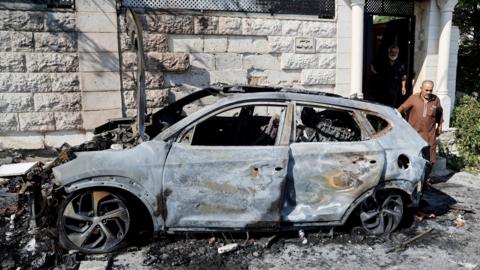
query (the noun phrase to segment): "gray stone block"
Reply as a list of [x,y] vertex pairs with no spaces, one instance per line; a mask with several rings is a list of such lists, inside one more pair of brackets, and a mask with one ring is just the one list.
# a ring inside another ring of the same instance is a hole
[[236,84],[241,85],[245,85],[248,83],[247,76],[247,71],[242,69],[238,70],[219,70],[211,71],[210,74],[210,83],[213,84],[225,84],[234,85]]
[[54,32],[50,33],[34,33],[35,41],[35,51],[42,52],[73,52],[77,51],[77,34],[74,32]]
[[263,54],[259,55],[253,54],[255,55],[245,55],[243,58],[243,63],[244,69],[249,69],[251,68],[267,70],[280,70],[280,61],[278,55],[270,54]]
[[336,23],[334,22],[321,21],[317,22],[312,22],[306,21],[308,22],[302,22],[301,27],[301,35],[305,36],[306,37],[312,37],[331,38],[335,38],[336,36]]
[[241,35],[242,33],[242,20],[241,18],[233,17],[220,17],[219,20],[219,34],[226,35]]
[[55,124],[56,130],[64,130],[79,129],[81,128],[83,123],[82,118],[81,112],[55,112],[54,114]]
[[245,35],[280,35],[282,28],[281,22],[277,20],[267,19],[262,19],[244,18],[242,21],[242,33]]
[[312,85],[331,84],[335,84],[335,70],[333,69],[303,69],[301,75],[301,80],[302,84],[307,85]]
[[11,11],[9,20],[6,24],[8,29],[19,31],[43,31],[45,28],[45,13],[41,12],[23,11]]
[[81,109],[81,97],[80,93],[62,93],[61,95],[57,93],[38,93],[34,95],[34,103],[35,111],[39,112],[52,111],[77,111]]
[[197,34],[218,34],[219,32],[218,26],[219,24],[219,19],[218,17],[206,16],[196,16],[194,19],[194,33]]
[[[12,31],[0,31],[0,51],[5,52],[7,52],[12,51],[11,36]],[[0,11],[0,18],[2,13]]]
[[210,83],[210,76],[209,72],[203,69],[197,69],[193,68],[184,73],[164,73],[165,80],[164,87],[176,86],[187,85],[189,86],[204,87],[208,86]]
[[32,72],[74,72],[78,71],[79,63],[78,55],[73,53],[65,53],[61,54],[57,53],[31,53],[27,58],[27,71]]
[[268,41],[266,37],[229,37],[228,52],[243,53],[266,53],[270,51],[270,47]]
[[26,51],[33,51],[33,34],[30,32],[7,31],[0,31],[0,50],[6,52],[15,51],[19,52]]
[[33,38],[33,33],[31,32],[11,32],[11,43],[12,51],[16,51],[19,52],[23,51],[28,52],[33,51],[34,47]]
[[108,13],[104,12],[105,13],[95,12],[76,12],[76,29],[80,32],[89,32],[104,33],[109,32],[107,33],[117,32],[117,18],[115,12]]
[[117,33],[78,33],[78,52],[114,52],[118,51],[118,43],[116,42],[117,38]]
[[86,53],[79,53],[79,68],[81,72],[86,72],[115,71],[113,72],[119,71],[119,56],[117,52],[92,52]]
[[163,53],[151,52],[147,54],[146,65],[146,69],[150,71],[172,71],[179,72],[187,70],[190,66],[189,59],[189,55],[184,53]]
[[122,52],[122,71],[135,71],[137,65],[136,56],[137,58],[136,53],[132,52]]
[[50,131],[55,130],[55,121],[53,112],[36,112],[34,113],[20,113],[19,115],[20,131]]
[[87,130],[91,130],[100,125],[103,124],[109,119],[122,117],[122,114],[121,109],[113,109],[109,110],[104,110],[86,111],[82,111],[83,127],[83,128]]
[[129,90],[127,91],[123,91],[122,94],[123,103],[125,108],[130,109],[136,108],[135,95],[135,91]]
[[319,53],[332,53],[336,51],[336,39],[334,38],[317,38],[316,41],[316,52]]
[[4,53],[0,53],[0,72],[24,72],[26,71],[25,64],[25,55],[21,53],[14,53],[2,52]]
[[166,106],[168,102],[169,95],[167,90],[147,90],[146,93],[147,108],[158,108]]
[[15,131],[19,130],[18,129],[18,117],[16,113],[0,113],[0,132]]
[[226,37],[214,36],[205,36],[204,38],[204,42],[203,46],[204,52],[211,53],[223,53],[227,51],[227,46],[228,42]]
[[230,53],[218,53],[220,54],[215,54],[215,66],[216,70],[235,69],[241,69],[242,67],[242,54]]
[[158,52],[168,52],[169,48],[168,47],[168,42],[167,35],[163,34],[146,34],[145,33],[143,43],[144,41],[144,51],[149,52],[147,51]]
[[203,36],[181,35],[169,35],[168,40],[168,46],[172,52],[202,52],[203,50],[204,41],[202,37]]
[[147,90],[148,89],[157,89],[163,87],[164,81],[164,77],[162,72],[146,72],[145,78],[146,82],[145,82]]
[[47,27],[47,31],[52,32],[60,31],[61,32],[68,32],[75,31],[75,14],[71,12],[48,12],[47,15],[46,23]]
[[52,83],[50,74],[46,73],[0,73],[0,92],[50,92]]
[[76,9],[81,12],[115,12],[116,10],[116,1],[114,0],[82,0],[80,1],[76,1]]
[[82,91],[97,91],[116,90],[120,90],[120,76],[119,72],[85,72],[81,74]]
[[268,39],[270,46],[270,48],[271,52],[278,53],[289,53],[293,52],[294,48],[294,38],[290,37],[274,36],[269,36]]
[[211,70],[215,69],[215,58],[213,54],[201,53],[191,53],[190,56],[190,65],[193,67],[203,69]]
[[82,110],[101,110],[116,109],[120,109],[122,105],[121,99],[121,95],[120,91],[92,91],[88,92],[82,92]]
[[52,84],[52,91],[57,92],[76,92],[80,91],[80,84],[79,80],[78,75],[77,73],[57,73],[55,74],[51,74]]
[[150,13],[146,13],[143,17],[143,21],[145,25],[146,30],[150,32],[164,33],[179,34],[194,34],[194,25],[192,16],[182,15],[175,15]]
[[[145,85],[146,89],[158,89],[163,87],[164,81],[164,76],[162,72],[146,72],[145,75]],[[122,84],[123,90],[132,90],[136,89],[136,81],[135,79],[136,73],[128,72],[124,72],[122,75]]]
[[0,112],[28,112],[33,111],[33,99],[32,94],[28,93],[0,93]]

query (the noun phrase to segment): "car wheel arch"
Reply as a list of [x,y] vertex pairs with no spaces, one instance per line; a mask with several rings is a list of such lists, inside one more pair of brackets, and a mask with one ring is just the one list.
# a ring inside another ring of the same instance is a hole
[[148,218],[153,232],[160,231],[163,227],[163,222],[161,222],[156,218],[154,218],[154,212],[153,205],[155,205],[155,197],[148,191],[140,185],[130,185],[126,183],[132,182],[136,183],[132,179],[121,176],[109,176],[103,177],[92,177],[78,180],[63,187],[63,191],[68,195],[79,192],[96,189],[101,190],[105,190],[115,192],[134,200],[134,204],[143,207],[146,213],[148,213]]
[[391,181],[387,181],[380,185],[370,189],[366,191],[361,195],[355,199],[355,200],[349,207],[342,218],[341,224],[345,225],[350,218],[354,217],[357,213],[359,208],[364,200],[374,195],[377,191],[381,190],[386,191],[390,193],[395,193],[400,195],[404,201],[406,206],[412,202],[411,196],[411,192],[400,187],[407,184],[404,182],[408,182],[412,185],[410,181],[404,180],[393,180]]

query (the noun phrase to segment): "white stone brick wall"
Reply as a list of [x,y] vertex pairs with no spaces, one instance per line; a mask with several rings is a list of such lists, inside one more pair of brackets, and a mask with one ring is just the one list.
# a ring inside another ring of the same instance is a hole
[[[145,35],[166,35],[166,40],[161,47],[161,51],[146,49],[147,72],[163,72],[163,85],[154,89],[166,91],[170,87],[185,85],[196,87],[204,87],[210,84],[228,84],[286,86],[306,87],[331,90],[335,84],[335,71],[337,63],[337,29],[335,20],[292,19],[268,17],[228,16],[219,14],[200,15],[185,13],[171,15],[160,12],[148,12],[143,15]],[[124,28],[121,24],[120,29],[122,38],[120,44],[123,59],[122,74],[133,68],[135,61],[134,52],[129,52],[130,46],[124,32]],[[308,39],[313,46],[308,53],[302,53],[296,50],[295,43],[296,39]],[[133,90],[134,81],[131,76],[122,75],[124,88],[123,100],[131,100],[131,93],[127,93],[125,86]],[[155,64],[160,55],[163,65]],[[170,60],[165,61],[166,54]],[[171,54],[165,53],[164,48]],[[130,114],[132,108],[128,108]]]
[[59,130],[78,130],[82,128],[81,106],[82,98],[80,93],[78,72],[79,66],[77,35],[75,31],[75,14],[71,11],[56,12],[51,10],[34,11],[0,10],[0,142],[0,148],[5,147],[6,138],[12,134],[34,134],[41,137],[38,132],[51,132]]

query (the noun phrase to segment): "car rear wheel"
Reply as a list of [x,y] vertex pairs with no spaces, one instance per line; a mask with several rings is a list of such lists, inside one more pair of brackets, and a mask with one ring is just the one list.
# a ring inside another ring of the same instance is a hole
[[378,193],[373,197],[367,199],[361,204],[360,211],[360,219],[364,229],[370,233],[378,235],[391,233],[401,224],[404,213],[404,206],[402,196],[395,193],[385,193]]
[[75,249],[87,253],[99,253],[112,251],[124,245],[131,226],[131,216],[124,197],[118,194],[103,190],[87,190],[71,195],[64,200],[60,208],[57,224],[59,232],[59,239],[61,244],[68,249]]

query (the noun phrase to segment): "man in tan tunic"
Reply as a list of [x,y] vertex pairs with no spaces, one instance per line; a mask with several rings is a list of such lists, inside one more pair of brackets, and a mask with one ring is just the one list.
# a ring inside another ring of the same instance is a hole
[[399,112],[405,115],[407,120],[412,127],[426,140],[430,147],[430,160],[433,164],[436,160],[436,137],[442,133],[443,113],[439,98],[436,95],[432,94],[434,85],[433,81],[424,80],[420,89],[422,92],[414,94],[407,99],[398,109]]

